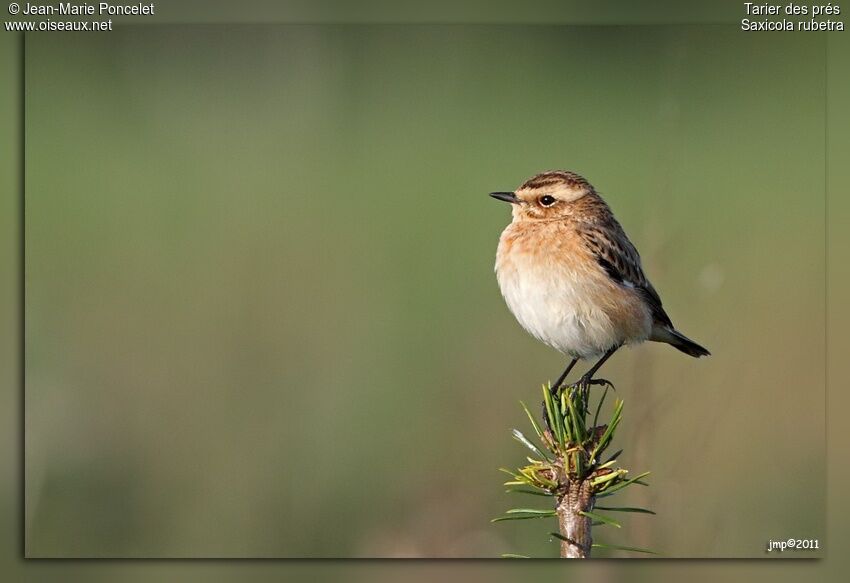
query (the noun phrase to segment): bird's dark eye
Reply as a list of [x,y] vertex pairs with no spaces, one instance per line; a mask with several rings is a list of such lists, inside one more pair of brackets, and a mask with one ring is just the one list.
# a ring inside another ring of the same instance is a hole
[[556,202],[556,200],[553,196],[549,195],[543,195],[539,200],[540,204],[545,207],[548,207],[552,205]]

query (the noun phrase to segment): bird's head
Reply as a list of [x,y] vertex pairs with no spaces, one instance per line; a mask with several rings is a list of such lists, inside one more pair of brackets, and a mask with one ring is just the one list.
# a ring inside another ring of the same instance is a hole
[[489,193],[492,197],[512,204],[513,217],[515,221],[552,220],[557,220],[570,214],[572,204],[583,197],[594,192],[592,185],[583,177],[573,172],[567,171],[548,171],[536,175],[526,181],[516,190],[512,192],[497,192]]

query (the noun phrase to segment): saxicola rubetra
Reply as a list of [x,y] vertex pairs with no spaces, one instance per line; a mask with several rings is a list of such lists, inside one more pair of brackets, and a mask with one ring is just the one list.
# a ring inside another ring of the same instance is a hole
[[569,171],[548,171],[532,177],[513,192],[493,192],[490,196],[512,204],[512,221],[500,236],[495,267],[499,286],[509,308],[524,329],[540,341],[573,358],[552,388],[556,392],[579,359],[600,358],[576,384],[585,388],[605,381],[593,381],[593,375],[620,346],[648,340],[667,343],[693,357],[708,356],[709,351],[677,331],[663,308],[660,297],[643,272],[640,256],[606,203],[585,178]]

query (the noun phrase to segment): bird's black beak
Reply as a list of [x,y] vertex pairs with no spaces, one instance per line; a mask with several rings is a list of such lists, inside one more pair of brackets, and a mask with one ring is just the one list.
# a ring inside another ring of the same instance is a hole
[[496,199],[514,204],[518,204],[520,201],[516,196],[514,192],[493,192],[489,195]]

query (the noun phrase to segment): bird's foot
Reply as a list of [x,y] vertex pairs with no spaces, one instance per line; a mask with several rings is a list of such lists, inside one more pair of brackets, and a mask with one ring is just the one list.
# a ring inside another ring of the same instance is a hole
[[610,386],[611,388],[615,388],[613,384],[608,379],[594,378],[587,375],[584,375],[577,381],[567,387],[571,394],[579,393],[583,402],[584,413],[587,414],[589,409],[590,393],[590,386]]
[[[584,404],[584,413],[587,414],[589,401],[589,392],[591,386],[606,386],[616,390],[614,385],[610,380],[599,378],[593,378],[588,375],[584,375],[575,382],[570,384],[562,384],[555,386],[550,386],[550,391],[556,402],[560,402],[560,391],[567,391],[569,396],[572,397],[576,391],[580,391],[581,399]],[[542,416],[544,423],[550,434],[554,434],[546,408],[545,402],[541,402]]]
[[606,385],[615,388],[612,382],[606,379],[596,378],[592,378],[584,374],[578,381],[567,386],[570,390],[582,390],[587,391],[592,386],[604,386]]

